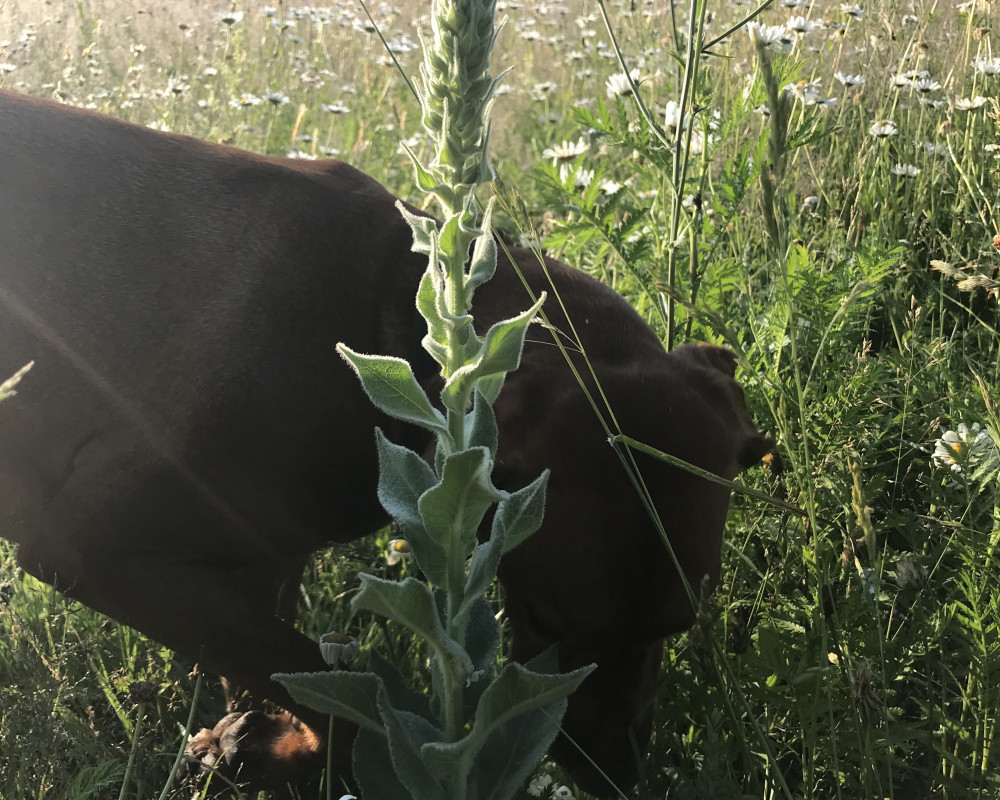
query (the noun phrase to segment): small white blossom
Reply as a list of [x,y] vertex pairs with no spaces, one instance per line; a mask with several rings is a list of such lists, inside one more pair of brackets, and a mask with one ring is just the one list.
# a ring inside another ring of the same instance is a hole
[[236,108],[244,108],[258,105],[262,102],[260,98],[250,93],[244,93],[239,96],[230,100],[230,105]]
[[987,99],[981,96],[976,95],[971,98],[961,97],[955,99],[954,106],[957,110],[966,111],[974,110],[982,107],[987,103]]
[[977,422],[969,428],[965,423],[959,424],[956,430],[944,430],[942,436],[936,441],[932,460],[940,466],[948,467],[957,474],[962,472],[965,467],[974,466],[985,461],[993,462],[1000,458],[996,445],[988,431]]
[[794,43],[794,39],[783,26],[771,26],[753,21],[746,26],[752,43],[759,43],[764,47],[778,46],[785,51],[790,51]]
[[608,195],[613,195],[622,189],[623,185],[613,180],[607,179],[603,179],[600,184],[600,189],[603,194]]
[[543,774],[535,777],[530,781],[527,787],[527,793],[534,797],[541,797],[546,790],[550,787],[553,782],[551,775]]
[[633,92],[629,79],[630,76],[634,84],[638,85],[639,81],[639,71],[636,69],[630,71],[629,76],[622,73],[617,73],[610,76],[606,82],[606,93],[609,98],[631,96]]
[[586,189],[590,184],[594,177],[594,170],[590,170],[582,168],[574,171],[571,164],[564,162],[559,165],[559,176],[560,180],[564,185],[571,182],[576,189]]
[[[666,105],[664,116],[664,125],[667,130],[676,130],[681,124],[681,110],[680,106],[676,101],[670,100]],[[686,127],[686,118],[684,121],[684,127]]]
[[1000,58],[996,58],[988,59],[982,58],[971,62],[971,66],[977,71],[981,72],[988,75],[996,75],[1000,74]]
[[913,164],[896,163],[890,170],[893,174],[906,177],[914,177],[919,174],[921,170]]
[[576,142],[564,141],[560,144],[545,149],[542,154],[543,158],[550,159],[556,164],[561,161],[571,160],[589,151],[589,146],[585,139],[581,137]]
[[783,87],[784,91],[791,93],[797,99],[808,105],[812,105],[816,103],[819,97],[820,82],[818,80],[810,81],[801,80],[794,83],[790,83]]
[[921,78],[913,81],[913,88],[917,91],[925,94],[931,92],[940,90],[943,86],[935,80],[928,78]]
[[870,126],[869,130],[869,134],[877,138],[885,138],[893,136],[897,134],[898,130],[895,124],[891,121],[877,121]]
[[817,25],[805,17],[800,15],[791,17],[785,24],[785,29],[800,35],[805,35],[811,33]]
[[865,79],[861,74],[853,75],[841,72],[837,72],[833,77],[845,86],[855,86],[864,84]]
[[244,16],[244,12],[240,11],[222,11],[216,13],[215,18],[217,22],[230,26],[240,22]]
[[394,566],[401,562],[409,562],[413,560],[413,556],[408,544],[405,539],[391,539],[388,544],[388,549],[386,555],[386,561],[388,566]]

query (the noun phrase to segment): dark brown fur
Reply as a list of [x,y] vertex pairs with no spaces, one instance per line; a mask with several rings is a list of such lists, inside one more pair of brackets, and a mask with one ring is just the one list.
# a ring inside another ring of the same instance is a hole
[[[0,370],[5,377],[32,358],[36,363],[17,396],[0,406],[0,532],[17,543],[23,568],[92,607],[155,638],[254,694],[288,709],[322,734],[326,720],[291,701],[270,674],[325,669],[316,645],[282,619],[310,552],[372,533],[387,521],[376,499],[375,425],[396,442],[426,447],[424,436],[376,413],[333,346],[340,340],[359,351],[411,357],[415,286],[424,268],[389,192],[349,166],[335,161],[309,163],[259,156],[24,97],[2,93],[0,104]],[[501,488],[519,489],[548,466],[552,471],[544,527],[501,564],[515,658],[524,659],[557,642],[565,669],[596,661],[599,668],[571,699],[565,730],[625,790],[637,775],[629,736],[645,747],[663,638],[691,624],[692,609],[655,531],[548,331],[535,326],[520,370],[510,377],[496,407],[501,432],[496,479]],[[731,355],[719,348],[683,347],[667,355],[655,335],[620,296],[575,269],[546,262],[624,432],[728,478],[758,459],[768,446],[747,415]],[[717,578],[729,490],[648,459],[639,463],[691,585]],[[502,257],[496,278],[477,294],[474,312],[480,328],[525,309],[530,301],[509,263]],[[277,763],[295,762],[299,749],[291,717],[237,721],[245,753],[257,738]],[[563,738],[552,752],[584,788],[606,794],[608,785]],[[513,255],[535,291],[550,289],[548,311],[557,328],[569,329],[535,257],[518,249]],[[352,731],[339,723],[333,744],[338,768],[346,768]],[[226,745],[221,734],[200,739],[204,752]]]

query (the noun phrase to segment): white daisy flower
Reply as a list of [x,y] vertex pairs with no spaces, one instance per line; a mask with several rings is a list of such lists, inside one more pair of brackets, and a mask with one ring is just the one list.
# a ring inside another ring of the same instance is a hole
[[541,797],[551,785],[553,782],[551,775],[543,774],[535,777],[530,781],[526,789],[527,793],[533,797]]
[[806,35],[812,32],[817,25],[803,16],[799,15],[790,18],[785,24],[785,29],[800,35]]
[[636,68],[630,71],[628,77],[623,73],[617,73],[610,76],[606,82],[606,93],[609,98],[632,96],[633,90],[628,78],[631,77],[633,83],[639,85],[639,72]]
[[971,62],[971,66],[977,71],[981,72],[988,75],[996,75],[1000,74],[1000,58],[994,58],[990,59],[982,58]]
[[413,560],[413,555],[406,540],[404,539],[391,539],[388,544],[388,549],[386,555],[386,561],[388,566],[394,566],[401,562],[409,562]]
[[935,80],[928,78],[921,78],[913,81],[913,88],[917,91],[924,94],[931,92],[940,90],[943,86]]
[[870,126],[869,130],[869,134],[877,138],[885,138],[893,136],[898,133],[898,129],[892,121],[877,121]]
[[554,165],[562,161],[572,160],[581,155],[589,151],[589,146],[585,139],[581,137],[575,143],[565,140],[560,144],[545,149],[542,154],[543,158],[552,159]]
[[861,74],[853,75],[841,72],[837,72],[833,77],[845,86],[856,86],[864,84],[865,79]]
[[961,97],[955,99],[954,106],[957,110],[966,111],[974,110],[982,107],[987,103],[987,99],[981,96],[976,95],[971,98]]
[[777,46],[786,51],[790,51],[794,43],[794,39],[783,26],[771,26],[755,22],[750,22],[747,27],[752,43],[760,42],[763,47]]
[[969,427],[964,423],[959,424],[956,430],[944,430],[942,435],[936,442],[932,459],[937,465],[949,467],[954,473],[961,473],[965,467],[973,466],[984,460],[994,461],[999,457],[996,444],[988,432],[978,422]]
[[240,22],[244,16],[244,12],[240,11],[221,11],[216,13],[215,18],[217,22],[230,26]]
[[820,83],[818,80],[810,81],[801,80],[794,83],[790,83],[784,86],[783,90],[790,93],[797,99],[809,105],[814,104],[817,100],[819,96]]

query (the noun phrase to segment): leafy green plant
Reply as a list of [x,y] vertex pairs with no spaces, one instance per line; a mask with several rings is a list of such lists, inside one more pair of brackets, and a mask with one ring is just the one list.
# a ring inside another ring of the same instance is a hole
[[[276,676],[301,703],[355,722],[360,728],[354,747],[354,773],[366,797],[456,800],[511,797],[521,787],[554,738],[569,695],[592,668],[559,675],[554,651],[525,664],[498,665],[499,631],[492,609],[483,596],[494,582],[501,556],[536,531],[542,522],[547,472],[516,493],[501,491],[490,482],[499,434],[492,408],[506,373],[518,367],[527,328],[544,301],[544,295],[528,310],[477,335],[470,312],[474,291],[496,272],[497,252],[491,229],[492,201],[481,214],[474,189],[493,175],[487,159],[489,104],[497,82],[487,70],[494,40],[495,0],[440,0],[433,4],[434,45],[425,51],[420,97],[424,126],[435,147],[434,161],[426,168],[409,149],[419,187],[435,196],[445,212],[442,225],[398,206],[413,232],[414,250],[429,257],[415,302],[428,327],[423,346],[442,368],[441,411],[432,404],[404,359],[358,353],[341,343],[337,348],[357,373],[369,398],[382,412],[430,431],[438,443],[432,468],[415,452],[393,443],[376,430],[380,467],[379,500],[401,529],[427,584],[410,577],[396,583],[364,573],[353,606],[398,622],[428,645],[433,685],[429,694],[408,688],[394,666],[373,655],[368,673],[335,672]],[[489,539],[479,544],[476,535],[487,512],[496,504]]]

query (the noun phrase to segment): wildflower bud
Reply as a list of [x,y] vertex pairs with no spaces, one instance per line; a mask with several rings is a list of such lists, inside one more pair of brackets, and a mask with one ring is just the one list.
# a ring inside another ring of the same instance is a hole
[[329,666],[336,668],[341,664],[353,661],[359,650],[358,642],[353,636],[336,632],[330,632],[321,636],[319,644],[322,657]]

